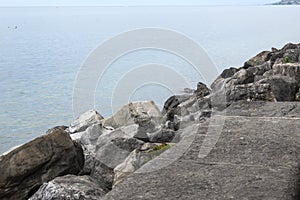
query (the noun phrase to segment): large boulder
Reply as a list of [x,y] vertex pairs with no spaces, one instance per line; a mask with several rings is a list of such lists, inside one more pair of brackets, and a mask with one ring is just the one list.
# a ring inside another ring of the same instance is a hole
[[153,101],[146,101],[142,102],[138,102],[130,103],[129,104],[122,107],[119,111],[111,117],[102,121],[104,126],[109,126],[114,128],[118,128],[124,126],[126,126],[138,123],[140,118],[141,119],[145,118],[152,118],[150,119],[157,123],[161,122],[162,115],[160,111]]
[[98,200],[108,192],[103,190],[95,180],[88,176],[82,176],[66,175],[68,176],[59,177],[47,183],[44,183],[40,188],[29,200],[54,200],[58,199],[69,200],[84,200],[82,199],[91,200]]
[[275,75],[288,76],[294,78],[298,81],[300,81],[300,63],[287,63],[283,64],[277,64],[273,65],[273,74]]
[[200,82],[197,84],[197,88],[194,93],[195,94],[197,98],[202,98],[210,94],[210,90],[204,83]]
[[112,138],[107,142],[103,145],[99,145],[97,146],[96,155],[96,159],[100,161],[102,163],[111,168],[115,167],[126,159],[126,158],[130,153],[132,151],[137,148],[138,148],[143,145],[143,142],[139,140],[134,138],[116,137],[117,138]]
[[89,127],[94,124],[96,124],[100,122],[103,118],[97,111],[93,110],[90,110],[84,113],[78,118],[74,121],[72,122],[68,129],[69,132],[72,133],[80,132],[84,131]]
[[148,133],[148,137],[150,142],[155,143],[163,143],[172,142],[172,141],[174,138],[176,134],[176,132],[174,130],[170,129],[165,129],[163,128],[153,133]]
[[264,64],[270,57],[270,53],[272,52],[269,51],[264,51],[262,52],[245,62],[244,67],[245,68],[253,67],[256,66]]
[[100,187],[106,191],[111,190],[113,182],[114,176],[114,174],[113,169],[100,162],[96,157],[95,152],[95,147],[92,145],[85,145],[83,147],[85,159],[84,167],[82,171],[81,170],[80,175],[88,175],[95,179],[95,180],[100,186]]
[[270,85],[272,93],[273,93],[276,99],[276,101],[295,101],[298,85],[297,81],[293,78],[285,76],[270,76],[268,77],[263,79],[257,82],[262,84],[266,83]]
[[129,175],[131,174],[141,167],[146,163],[158,156],[172,146],[171,144],[167,144],[163,143],[162,144],[156,143],[147,143],[135,150],[119,165],[114,168],[114,175],[115,173],[113,187],[115,186],[123,180]]
[[239,71],[234,74],[231,78],[231,81],[235,83],[234,84],[238,85],[251,83],[254,82],[254,77],[253,73],[248,70],[244,69],[240,69]]
[[78,174],[83,167],[84,161],[83,153],[81,147],[72,141],[68,133],[59,128],[52,130],[47,134],[17,148],[5,155],[0,157],[0,199],[28,199],[43,183],[51,180],[58,176],[62,176],[68,174]]
[[188,100],[193,96],[189,94],[185,94],[183,95],[176,95],[172,96],[166,100],[166,102],[164,104],[163,111],[162,109],[162,114],[164,115],[171,111],[172,109],[176,109],[178,105],[179,105],[183,102],[184,102]]
[[71,133],[71,138],[76,141],[82,144],[83,145],[96,145],[98,139],[102,134],[106,134],[106,135],[113,131],[115,129],[105,127],[100,123],[96,123],[98,124],[94,124],[87,128],[85,131],[72,134]]
[[251,101],[269,101],[273,102],[277,100],[276,99],[272,91],[270,84],[264,83],[266,84],[250,83],[249,84],[239,85],[234,85],[226,90],[226,100],[228,103],[236,101],[244,100]]

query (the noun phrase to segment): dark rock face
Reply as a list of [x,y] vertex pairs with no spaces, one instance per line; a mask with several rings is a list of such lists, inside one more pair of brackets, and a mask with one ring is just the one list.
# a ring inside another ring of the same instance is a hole
[[84,160],[81,148],[72,141],[68,133],[60,129],[55,129],[48,134],[38,138],[26,144],[21,146],[5,155],[0,157],[0,199],[28,199],[43,183],[51,180],[58,176],[69,174],[78,174],[82,168]]
[[154,133],[148,134],[149,140],[150,142],[155,143],[161,143],[172,142],[172,141],[174,138],[176,134],[174,130],[168,129],[161,129]]
[[246,68],[247,70],[247,68],[261,65],[267,61],[269,59],[270,55],[270,51],[264,51],[260,53],[246,62],[245,61],[244,68]]
[[195,93],[196,97],[198,98],[202,98],[210,94],[210,89],[204,84],[200,82],[197,84],[197,88],[194,93]]
[[[229,105],[233,102],[241,100],[254,101],[296,101],[297,92],[299,91],[300,75],[300,64],[299,60],[300,50],[300,44],[287,44],[281,50],[275,49],[271,51],[264,51],[247,61],[242,68],[238,69],[233,75],[227,76],[220,76],[211,86],[213,90],[212,97],[218,97],[223,95],[227,105]],[[223,71],[227,73],[226,70]]]
[[42,185],[41,188],[28,200],[53,200],[57,199],[70,200],[79,200],[83,199],[90,200],[98,200],[107,193],[99,186],[95,180],[88,176],[82,176],[66,175],[68,176],[59,177],[49,182]]

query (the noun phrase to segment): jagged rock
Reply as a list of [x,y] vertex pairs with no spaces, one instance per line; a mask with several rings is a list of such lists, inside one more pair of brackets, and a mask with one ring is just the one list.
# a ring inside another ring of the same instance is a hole
[[85,145],[87,146],[83,146],[85,161],[83,170],[80,173],[80,175],[88,175],[95,179],[100,186],[100,187],[106,191],[111,190],[113,182],[114,174],[113,169],[100,162],[100,161],[96,159],[95,151],[95,147],[92,145]]
[[240,69],[239,71],[234,74],[231,78],[231,82],[232,81],[237,85],[246,84],[254,82],[254,77],[253,73],[248,70],[244,69]]
[[232,76],[239,70],[233,67],[232,67],[228,69],[226,69],[221,73],[220,77],[224,79],[232,77]]
[[294,101],[295,99],[298,87],[298,85],[297,81],[293,78],[285,76],[270,76],[268,77],[263,79],[257,82],[261,84],[267,83],[270,85],[272,93],[273,93],[276,99],[276,101]]
[[167,99],[167,100],[164,104],[164,105],[162,113],[164,115],[170,111],[175,108],[180,104],[185,101],[191,98],[192,95],[174,95]]
[[93,110],[89,110],[83,114],[78,118],[74,121],[73,121],[68,129],[69,132],[72,133],[80,132],[84,131],[90,126],[94,124],[100,123],[100,122],[103,118],[97,111]]
[[217,87],[216,86],[220,84],[222,82],[224,82],[224,80],[232,77],[238,70],[238,69],[231,67],[231,68],[223,70],[223,71],[219,77],[211,84],[211,89],[216,90],[217,90]]
[[300,63],[288,63],[284,64],[277,64],[273,65],[273,70],[272,70],[274,75],[288,76],[291,77],[295,78],[298,81],[300,81]]
[[103,120],[103,125],[106,126],[110,126],[114,128],[118,128],[123,126],[127,126],[133,124],[135,124],[138,119],[141,118],[147,117],[152,119],[155,123],[159,123],[162,119],[162,115],[160,111],[153,101],[146,101],[144,102],[140,102],[130,103],[121,108],[118,112],[111,117],[105,120]]
[[103,134],[108,134],[114,130],[115,129],[104,127],[103,127],[101,123],[97,123],[99,124],[94,124],[89,127],[84,131],[83,132],[79,132],[72,134],[71,135],[72,140],[74,140],[81,143],[83,145],[96,145],[98,138]]
[[277,100],[276,99],[272,91],[270,84],[266,84],[250,83],[251,84],[239,85],[235,85],[228,89],[226,93],[226,98],[227,102],[232,102],[241,100],[254,101],[269,101],[273,102]]
[[43,183],[51,180],[58,176],[69,174],[75,174],[79,173],[83,166],[84,162],[83,153],[81,147],[72,141],[68,133],[60,129],[54,129],[48,134],[40,137],[30,142],[19,147],[5,155],[0,157],[0,199],[28,199]]
[[103,146],[102,146],[96,150],[96,158],[97,160],[111,168],[115,167],[126,159],[126,158],[130,153],[132,151],[137,148],[143,144],[143,142],[137,139],[133,138],[115,138],[108,142]]
[[254,57],[249,60],[245,62],[244,67],[246,69],[250,67],[252,67],[264,64],[269,58],[270,56],[270,51],[264,51],[260,53]]
[[96,158],[97,160],[111,168],[113,168],[122,162],[129,154],[132,151],[136,148],[140,146],[143,142],[139,140],[134,138],[138,133],[138,125],[134,124],[133,125],[117,129],[108,134],[104,134],[99,137],[97,142],[96,151]]
[[66,175],[68,176],[59,177],[47,183],[44,183],[40,188],[29,200],[53,200],[57,199],[70,200],[80,200],[84,199],[89,200],[98,200],[108,192],[103,190],[98,184],[95,180],[88,176],[82,176]]
[[159,144],[147,143],[140,148],[133,151],[123,162],[114,169],[115,176],[114,177],[114,182],[113,187],[115,186],[123,180],[129,175],[131,174],[141,167],[146,163],[158,156],[166,150],[170,148],[172,146],[169,144]]
[[210,90],[206,85],[201,82],[200,81],[197,85],[197,88],[194,93],[195,94],[197,98],[202,98],[210,94]]
[[264,64],[248,68],[247,71],[251,72],[255,77],[264,75],[264,73],[272,69],[271,64],[270,62],[265,62]]
[[173,138],[174,140],[175,134],[176,134],[174,130],[170,129],[161,129],[153,133],[149,134],[148,135],[149,141],[153,143],[167,143],[172,142]]

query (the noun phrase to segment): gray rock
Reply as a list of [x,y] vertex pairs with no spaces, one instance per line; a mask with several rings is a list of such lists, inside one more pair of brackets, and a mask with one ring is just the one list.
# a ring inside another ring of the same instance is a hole
[[173,138],[174,140],[175,134],[176,134],[174,130],[170,129],[161,129],[153,133],[149,134],[148,135],[149,141],[153,143],[168,143],[172,142]]
[[135,124],[130,126],[120,128],[115,130],[110,133],[101,135],[98,139],[96,149],[96,159],[100,161],[102,163],[113,169],[114,168],[124,160],[130,153],[132,151],[138,147],[143,144],[143,142],[135,138],[134,138],[138,133],[138,125]]
[[130,153],[132,151],[144,143],[136,139],[132,138],[115,138],[117,139],[112,140],[104,145],[97,149],[96,154],[96,159],[110,168],[114,168],[126,159],[126,158]]
[[251,84],[239,85],[235,85],[227,89],[226,94],[226,98],[227,102],[231,102],[243,100],[252,101],[272,101],[272,102],[276,101],[276,98],[273,93],[270,84],[269,84],[249,83]]
[[238,69],[232,67],[228,69],[225,69],[221,74],[211,85],[211,89],[215,90],[219,90],[215,87],[221,83],[219,82],[224,82],[224,80],[232,77],[238,70]]
[[270,62],[265,62],[265,63],[261,65],[248,68],[247,71],[251,72],[255,77],[257,76],[261,76],[266,72],[271,70],[272,69],[271,64]]
[[78,118],[74,121],[72,122],[68,129],[68,130],[70,133],[74,133],[84,131],[89,127],[94,124],[100,123],[100,122],[103,118],[97,111],[93,110],[89,110],[83,114]]
[[247,68],[261,65],[263,64],[269,59],[270,55],[270,51],[264,51],[260,53],[254,57],[249,60],[245,62],[244,67],[245,68]]
[[300,63],[288,63],[284,64],[275,64],[273,67],[273,74],[275,75],[288,76],[294,78],[299,82],[300,80]]
[[107,193],[99,186],[95,180],[88,176],[82,176],[66,175],[68,176],[59,177],[47,183],[44,183],[40,188],[29,200],[53,200],[57,199],[66,200],[80,200],[84,199],[89,200],[98,200]]
[[197,84],[197,88],[194,93],[195,94],[197,98],[202,98],[210,94],[210,90],[204,83],[200,82]]
[[100,186],[100,187],[106,191],[111,190],[113,182],[114,174],[113,169],[100,162],[100,161],[96,159],[95,151],[95,147],[90,145],[86,145],[88,146],[84,146],[84,151],[85,161],[83,170],[80,173],[80,175],[88,175],[95,179]]
[[166,150],[170,148],[172,146],[169,144],[158,144],[160,143],[155,144],[151,143],[147,143],[140,148],[133,151],[123,162],[114,169],[115,176],[114,177],[114,182],[113,187],[114,187],[119,183],[121,182],[128,176],[144,165],[146,163],[158,156]]
[[140,102],[130,103],[121,108],[118,112],[111,117],[105,120],[103,120],[103,125],[106,126],[110,126],[114,128],[118,128],[124,126],[135,124],[137,119],[140,118],[147,117],[152,119],[156,123],[160,123],[161,119],[162,119],[162,115],[160,111],[153,101],[147,101],[143,102]]
[[294,101],[295,99],[298,87],[298,85],[297,81],[293,78],[285,76],[270,76],[266,78],[259,81],[258,82],[258,83],[263,84],[267,83],[270,85],[272,93],[273,93],[277,101]]
[[54,129],[47,134],[17,148],[5,155],[0,157],[0,199],[28,199],[43,183],[51,180],[58,176],[69,174],[78,174],[82,168],[84,162],[83,153],[81,147],[72,141],[68,133],[60,129]]
[[184,94],[186,95],[176,95],[172,96],[166,100],[166,102],[164,104],[163,111],[162,109],[162,114],[164,115],[171,111],[173,109],[177,108],[177,106],[183,102],[187,101],[188,100],[193,96],[189,94],[188,95]]
[[254,82],[254,77],[253,73],[248,70],[245,69],[241,69],[237,72],[231,77],[231,81],[236,85],[246,84]]
[[98,138],[103,134],[108,134],[114,130],[106,127],[103,127],[101,123],[97,123],[99,124],[94,124],[89,127],[84,131],[83,132],[79,132],[72,134],[71,133],[71,138],[76,141],[81,143],[83,145],[96,145]]
[[140,125],[134,124],[132,125],[121,127],[110,132],[103,134],[99,137],[97,141],[96,148],[97,150],[103,146],[107,144],[113,140],[114,140],[118,138],[133,138],[138,134],[139,126]]

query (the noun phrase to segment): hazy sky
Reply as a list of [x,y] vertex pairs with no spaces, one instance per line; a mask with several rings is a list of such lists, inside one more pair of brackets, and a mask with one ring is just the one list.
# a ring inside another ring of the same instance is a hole
[[0,6],[48,6],[46,5],[53,6],[66,6],[68,5],[73,6],[96,5],[231,5],[235,4],[242,5],[249,5],[264,4],[278,1],[280,0],[223,0],[0,0]]

